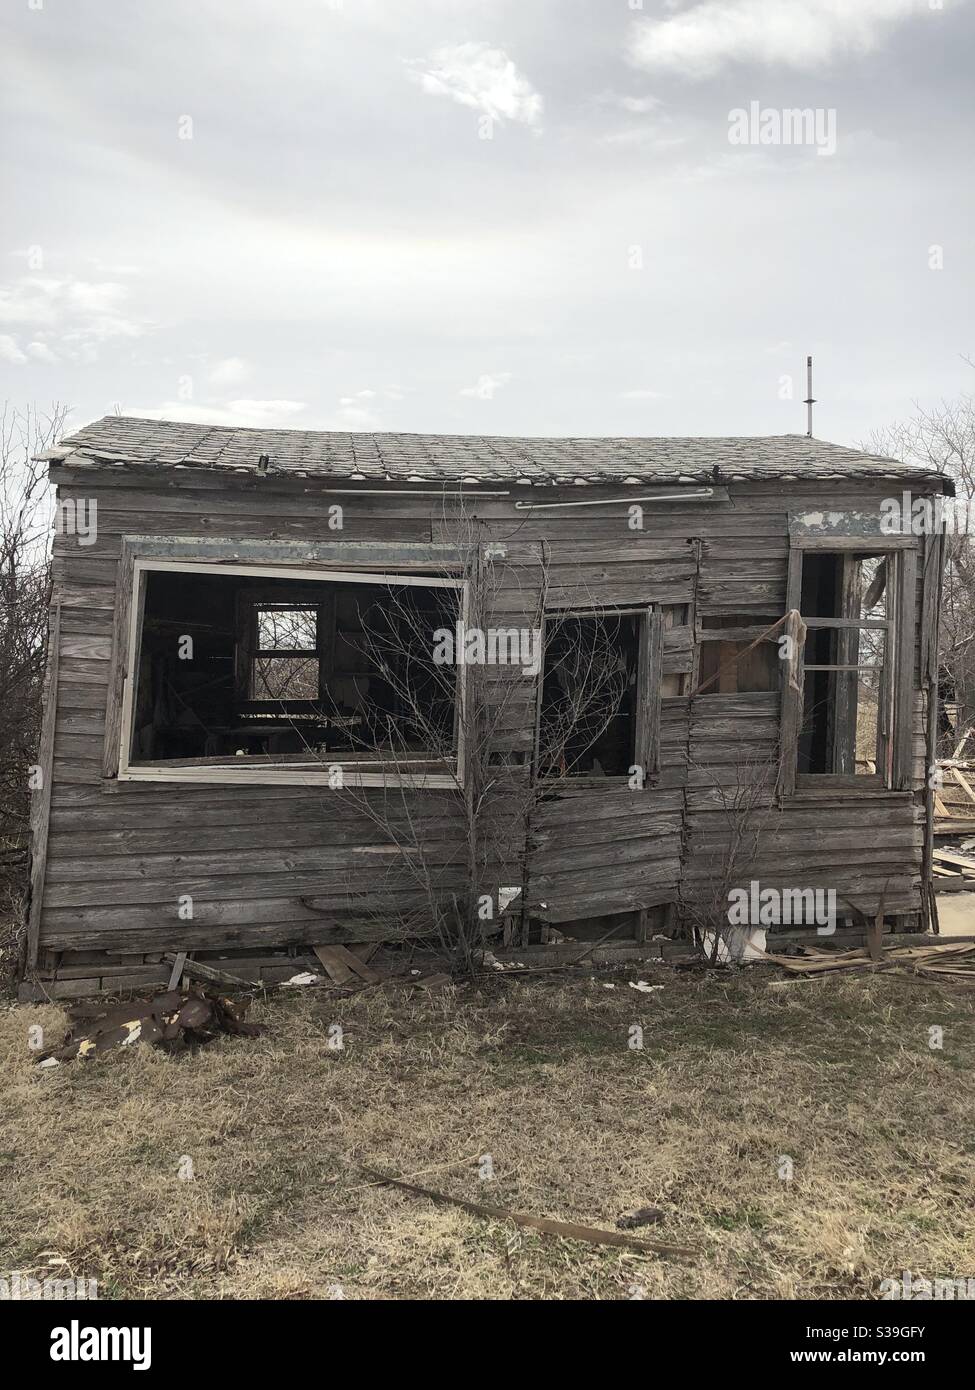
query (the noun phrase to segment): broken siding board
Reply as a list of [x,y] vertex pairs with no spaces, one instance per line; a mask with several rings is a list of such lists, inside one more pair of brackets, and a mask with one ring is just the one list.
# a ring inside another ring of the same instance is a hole
[[312,949],[333,983],[342,986],[358,982],[358,973],[348,958],[348,953],[340,946],[314,945]]

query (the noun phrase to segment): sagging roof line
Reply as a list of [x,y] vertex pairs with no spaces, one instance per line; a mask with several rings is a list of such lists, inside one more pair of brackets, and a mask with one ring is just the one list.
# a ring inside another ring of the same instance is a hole
[[943,475],[922,465],[913,465],[799,435],[736,437],[518,437],[243,429],[110,415],[88,425],[45,454],[47,458],[73,468],[102,468],[170,474],[178,470],[203,470],[235,476],[297,478],[385,484],[561,486],[650,486],[664,484],[704,485],[719,482],[836,480],[858,478],[942,481]]

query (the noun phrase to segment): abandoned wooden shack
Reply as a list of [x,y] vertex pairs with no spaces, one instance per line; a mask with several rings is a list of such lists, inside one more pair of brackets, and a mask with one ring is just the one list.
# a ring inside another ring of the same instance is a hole
[[937,526],[911,525],[912,499],[933,499],[949,486],[942,475],[809,438],[499,438],[236,429],[109,416],[75,433],[47,456],[59,499],[44,727],[35,793],[27,981],[55,996],[166,981],[172,953],[247,960],[264,979],[315,945],[410,938],[441,930],[475,893],[478,919],[497,944],[526,944],[556,930],[571,938],[643,941],[690,931],[736,883],[835,891],[842,930],[854,911],[883,911],[895,931],[928,926],[934,805],[931,783],[942,543]]

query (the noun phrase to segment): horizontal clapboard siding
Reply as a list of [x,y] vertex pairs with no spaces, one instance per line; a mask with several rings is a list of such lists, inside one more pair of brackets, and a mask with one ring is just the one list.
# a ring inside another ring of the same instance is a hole
[[[57,469],[63,497],[98,500],[97,538],[87,547],[69,535],[56,538],[54,572],[61,630],[47,870],[41,913],[41,946],[53,950],[213,949],[375,939],[394,931],[396,915],[422,905],[423,894],[369,816],[338,808],[319,789],[104,783],[102,763],[118,569],[124,535],[299,541],[457,542],[450,500],[427,497],[336,496],[317,484],[187,472],[163,479],[96,472],[82,478]],[[515,500],[579,501],[581,488],[510,489],[511,497],[475,498],[466,508],[482,540],[504,546],[505,580],[491,596],[490,619],[498,625],[526,625],[538,620],[541,563],[547,570],[549,608],[658,604],[664,606],[663,667],[660,774],[650,789],[563,784],[539,805],[527,829],[512,806],[500,807],[489,838],[499,884],[527,884],[529,901],[565,918],[621,912],[703,895],[727,844],[726,798],[739,778],[766,778],[778,755],[778,695],[678,696],[694,679],[694,625],[711,615],[779,616],[785,606],[789,510],[821,505],[823,483],[731,485],[726,503],[645,507],[642,531],[629,528],[629,504],[544,511],[515,510]],[[834,887],[841,899],[867,904],[883,892],[889,912],[918,908],[922,840],[925,719],[915,656],[914,795],[801,794],[771,812],[755,874],[765,885]],[[413,821],[444,891],[466,888],[461,819],[449,792],[424,792],[405,797],[393,823]],[[536,689],[532,676],[500,667],[487,677],[496,752],[502,757],[529,756],[534,744]],[[837,481],[829,485],[831,507],[874,510],[891,484]],[[343,531],[329,529],[330,507],[343,506]],[[178,899],[193,895],[194,918],[181,920]],[[625,497],[645,489],[625,487],[599,494]]]

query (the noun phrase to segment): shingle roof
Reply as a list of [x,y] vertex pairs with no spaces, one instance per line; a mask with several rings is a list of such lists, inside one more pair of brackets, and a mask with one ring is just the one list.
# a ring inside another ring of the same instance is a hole
[[187,468],[249,473],[265,470],[273,474],[375,482],[497,482],[529,484],[687,482],[806,478],[940,478],[930,470],[799,435],[747,437],[649,437],[557,438],[336,432],[238,428],[109,415],[84,427],[45,456],[60,461],[71,455],[76,466],[159,469]]

